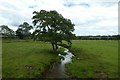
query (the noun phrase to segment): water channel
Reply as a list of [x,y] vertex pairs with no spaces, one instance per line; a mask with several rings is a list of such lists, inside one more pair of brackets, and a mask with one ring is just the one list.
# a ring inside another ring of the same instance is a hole
[[65,74],[65,64],[70,63],[71,63],[72,59],[72,58],[74,55],[66,48],[64,48],[64,53],[65,51],[66,55],[63,55],[59,54],[57,55],[63,57],[63,60],[62,58],[60,63],[55,63],[53,64],[51,69],[47,72],[45,77],[48,78],[65,78],[69,77],[69,76]]

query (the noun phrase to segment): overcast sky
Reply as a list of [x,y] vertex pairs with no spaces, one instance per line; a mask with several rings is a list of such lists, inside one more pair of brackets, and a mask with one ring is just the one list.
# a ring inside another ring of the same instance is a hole
[[12,29],[15,31],[18,27],[20,23],[21,24],[25,21],[29,23],[30,24],[32,24],[32,19],[31,19],[33,15],[33,11],[39,11],[43,9],[46,10],[55,10],[59,13],[61,14],[66,18],[71,19],[71,20],[75,25],[75,29],[74,33],[77,35],[111,35],[118,34],[118,1],[120,0],[0,0],[0,25],[7,25]]

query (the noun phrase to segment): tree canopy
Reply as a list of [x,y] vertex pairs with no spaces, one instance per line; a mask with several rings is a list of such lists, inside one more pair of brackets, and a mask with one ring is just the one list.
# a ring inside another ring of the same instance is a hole
[[10,37],[15,35],[15,32],[6,25],[1,25],[0,28],[0,35],[4,36],[5,37]]
[[24,22],[24,23],[19,25],[18,29],[16,30],[16,34],[20,39],[24,39],[29,37],[31,33],[30,32],[30,31],[33,27],[26,22]]
[[67,19],[63,17],[63,16],[56,11],[54,10],[50,11],[42,10],[38,12],[36,11],[33,12],[34,16],[32,17],[34,26],[36,26],[36,28],[34,32],[33,33],[33,37],[34,35],[33,39],[35,40],[39,40],[47,42],[50,42],[52,44],[53,50],[57,50],[58,48],[58,44],[61,45],[62,45],[62,42],[63,40],[68,42],[69,45],[73,44],[71,42],[71,41],[74,35],[72,33],[74,30],[74,23],[73,25],[70,19]]

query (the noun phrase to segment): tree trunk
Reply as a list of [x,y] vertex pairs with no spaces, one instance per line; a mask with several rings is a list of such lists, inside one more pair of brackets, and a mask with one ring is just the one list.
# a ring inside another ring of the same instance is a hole
[[53,51],[57,51],[58,47],[57,42],[53,43],[51,43],[52,45]]
[[54,51],[55,50],[54,43],[52,43],[52,47]]
[[57,42],[55,43],[56,51],[58,48]]

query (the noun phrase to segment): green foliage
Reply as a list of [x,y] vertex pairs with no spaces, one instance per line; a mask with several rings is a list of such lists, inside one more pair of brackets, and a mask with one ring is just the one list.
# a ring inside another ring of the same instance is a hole
[[16,31],[16,35],[21,39],[25,39],[29,37],[30,37],[31,34],[30,31],[33,27],[26,22],[24,22],[24,23],[19,25],[19,27]]
[[100,78],[104,77],[111,78],[118,78],[118,43],[117,41],[113,41],[107,40],[109,41],[99,40],[75,40],[77,41],[73,41],[73,44],[70,50],[71,50],[71,52],[76,56],[73,59],[73,60],[72,64],[67,65],[68,71],[71,75],[76,77],[83,78]]
[[1,25],[0,28],[0,35],[2,35],[4,37],[11,37],[15,35],[15,32],[7,26],[5,25]]
[[78,40],[119,40],[120,39],[120,35],[106,35],[100,36],[102,35],[99,35],[95,36],[77,36],[73,39]]
[[63,17],[63,16],[56,11],[52,10],[54,11],[48,11],[42,10],[39,12],[33,12],[33,14],[35,14],[32,19],[33,19],[33,23],[35,27],[36,25],[36,29],[33,33],[33,39],[35,40],[39,40],[47,42],[50,42],[52,44],[53,50],[57,50],[58,46],[57,45],[58,42],[62,43],[62,40],[64,40],[68,42],[70,44],[71,44],[71,40],[72,40],[74,35],[72,33],[74,30],[74,23],[73,25],[70,19],[67,19]]

